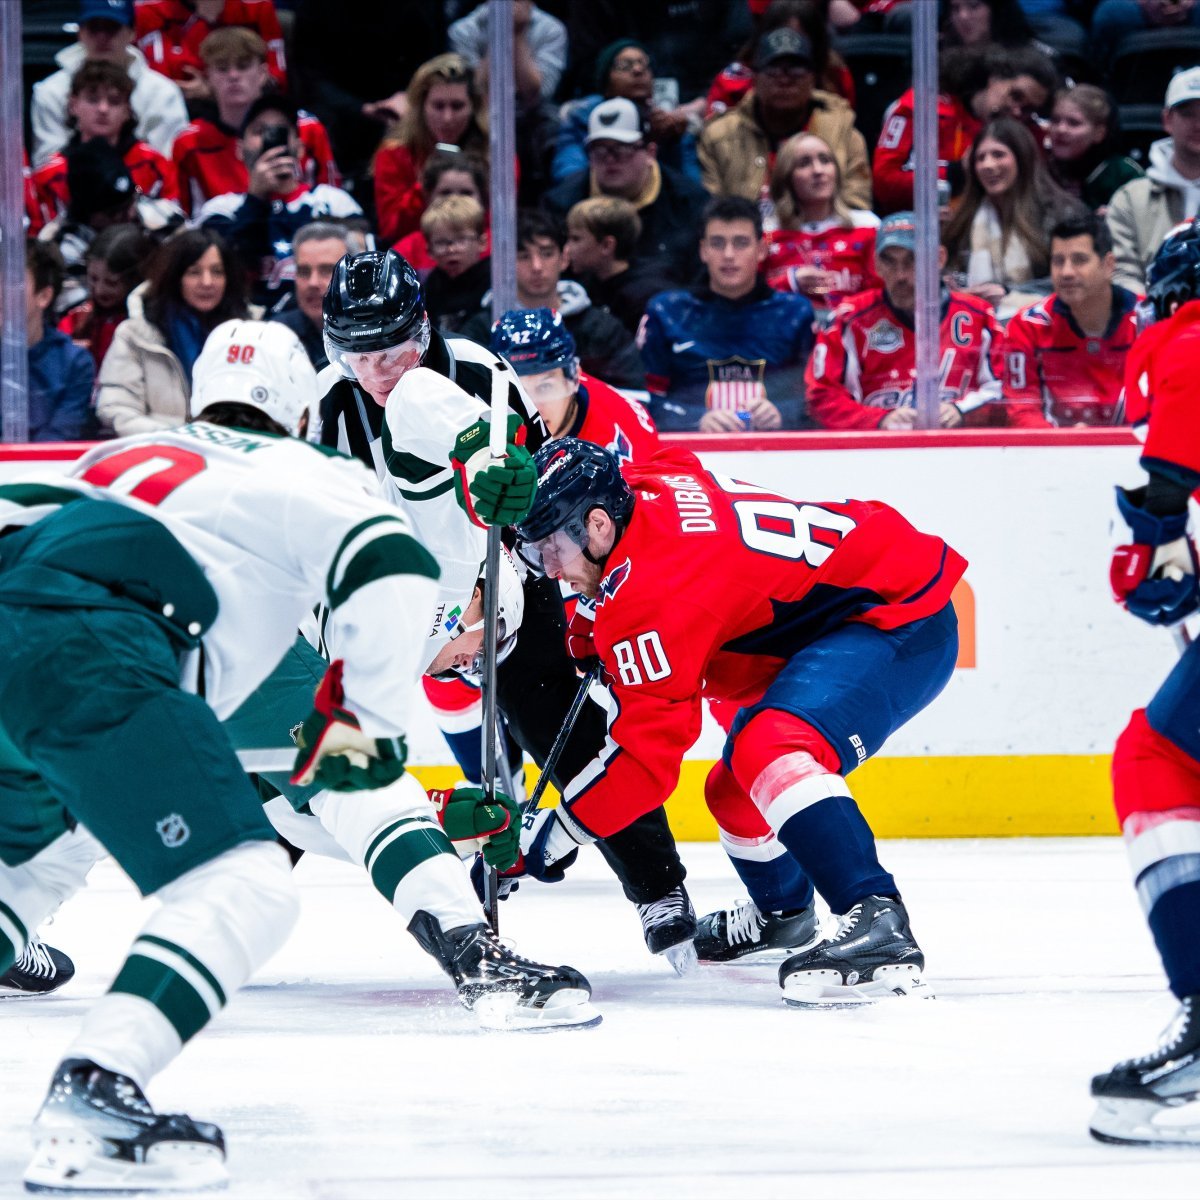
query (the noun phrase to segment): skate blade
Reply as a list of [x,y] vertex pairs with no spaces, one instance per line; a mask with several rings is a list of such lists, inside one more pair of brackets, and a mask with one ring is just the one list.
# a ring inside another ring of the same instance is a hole
[[144,1162],[137,1163],[105,1156],[98,1141],[87,1134],[64,1133],[41,1140],[23,1177],[26,1192],[38,1193],[95,1192],[101,1193],[164,1192],[222,1189],[229,1180],[224,1158],[217,1147],[194,1142],[163,1142],[151,1147]]
[[523,1004],[519,997],[511,993],[500,993],[481,997],[472,1009],[482,1029],[491,1032],[545,1032],[556,1029],[581,1029],[595,1027],[602,1022],[602,1015],[590,1002],[589,993],[582,989],[568,988],[554,993],[541,1005]]
[[1109,1144],[1137,1146],[1194,1148],[1200,1145],[1200,1098],[1173,1105],[1155,1101],[1126,1098],[1099,1098],[1097,1108],[1090,1121],[1089,1132],[1094,1139]]
[[694,943],[689,940],[667,948],[660,952],[661,957],[665,958],[679,976],[686,976],[699,967],[699,960]]
[[843,983],[839,974],[832,971],[800,973],[789,977],[783,985],[783,999],[788,1006],[806,1008],[854,1008],[897,997],[933,998],[934,994],[922,977],[918,967],[909,965],[877,968],[876,979],[860,981],[852,985]]

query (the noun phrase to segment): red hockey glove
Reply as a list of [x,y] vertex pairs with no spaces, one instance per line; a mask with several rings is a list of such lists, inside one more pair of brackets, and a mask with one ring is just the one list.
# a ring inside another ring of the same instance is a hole
[[314,698],[314,710],[294,733],[298,749],[291,780],[294,785],[305,786],[315,782],[326,788],[341,791],[371,789],[386,786],[403,775],[407,750],[405,738],[370,738],[362,732],[356,715],[346,707],[342,680],[343,662],[337,659],[328,668]]
[[568,654],[582,670],[586,671],[600,661],[594,641],[595,601],[580,597],[566,629],[566,645]]
[[1142,509],[1143,488],[1130,492],[1117,488],[1118,508],[1137,541],[1116,547],[1110,566],[1110,581],[1115,599],[1134,615],[1152,624],[1173,625],[1195,611],[1200,604],[1195,555],[1187,531],[1188,512],[1159,517]]

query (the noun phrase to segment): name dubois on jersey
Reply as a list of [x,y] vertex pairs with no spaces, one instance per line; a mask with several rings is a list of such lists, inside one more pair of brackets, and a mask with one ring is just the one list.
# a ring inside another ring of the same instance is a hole
[[713,532],[717,528],[713,516],[713,511],[707,495],[693,476],[685,475],[663,476],[664,480],[672,489],[672,496],[679,514],[681,532]]

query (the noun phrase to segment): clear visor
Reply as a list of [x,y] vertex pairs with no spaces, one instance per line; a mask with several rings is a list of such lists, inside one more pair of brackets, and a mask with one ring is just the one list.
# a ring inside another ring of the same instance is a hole
[[561,574],[563,568],[572,563],[581,556],[586,545],[586,534],[573,523],[541,539],[520,542],[519,551],[522,558],[537,571],[553,578]]
[[326,336],[325,347],[328,359],[345,378],[355,381],[372,393],[385,393],[390,391],[408,371],[420,365],[429,347],[430,335],[429,320],[425,318],[415,336],[384,350],[354,352],[334,346]]

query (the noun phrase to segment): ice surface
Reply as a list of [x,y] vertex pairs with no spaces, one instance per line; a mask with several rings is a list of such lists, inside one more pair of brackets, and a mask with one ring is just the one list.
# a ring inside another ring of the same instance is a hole
[[[588,852],[560,886],[525,885],[502,909],[502,930],[525,955],[575,964],[590,977],[606,1021],[597,1029],[574,1033],[482,1034],[442,978],[354,867],[309,857],[298,868],[305,909],[289,945],[149,1089],[155,1106],[220,1122],[230,1143],[231,1196],[360,1200],[378,1197],[942,1197],[1158,1197],[1200,1194],[1200,1152],[1103,1147],[1087,1138],[1088,1078],[1118,1058],[1148,1050],[1173,1011],[1116,839],[885,842],[882,859],[900,878],[938,999],[897,1001],[860,1011],[808,1012],[783,1006],[772,960],[708,967],[682,981],[643,949],[638,919],[595,852]],[[79,976],[57,997],[0,1002],[0,1196],[17,1195],[27,1155],[26,1125],[83,1010],[108,982],[141,920],[142,903],[122,875],[107,862],[46,934],[77,961]],[[718,846],[682,847],[698,912],[725,904],[742,893]]]

